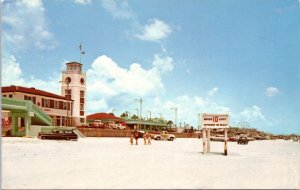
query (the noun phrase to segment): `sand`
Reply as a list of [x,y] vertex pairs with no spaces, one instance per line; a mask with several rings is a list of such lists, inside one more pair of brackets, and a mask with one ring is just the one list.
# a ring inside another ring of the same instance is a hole
[[211,147],[212,154],[202,155],[202,140],[184,138],[173,141],[152,141],[152,145],[144,145],[141,138],[138,145],[129,145],[129,138],[81,138],[77,141],[64,141],[42,140],[35,138],[2,138],[2,188],[9,189],[110,189],[146,189],[157,188],[162,189],[166,188],[171,189],[228,188],[232,189],[251,188],[259,189],[274,188],[286,189],[291,188],[300,188],[300,143],[291,141],[280,140],[272,141],[252,141],[247,145],[239,145],[233,141],[228,143],[228,156],[222,155],[224,143],[220,142],[212,142]]

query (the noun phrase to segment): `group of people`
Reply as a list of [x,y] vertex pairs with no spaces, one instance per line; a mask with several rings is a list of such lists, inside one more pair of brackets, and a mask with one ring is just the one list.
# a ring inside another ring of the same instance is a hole
[[[132,145],[134,144],[133,139],[135,139],[135,145],[138,145],[138,140],[140,136],[140,133],[136,130],[132,132],[130,136],[130,144]],[[144,136],[143,134],[144,141],[144,145],[151,145],[151,134],[147,132],[145,132]]]

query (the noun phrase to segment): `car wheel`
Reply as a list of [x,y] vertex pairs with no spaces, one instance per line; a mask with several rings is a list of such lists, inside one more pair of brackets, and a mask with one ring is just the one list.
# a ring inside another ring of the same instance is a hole
[[156,140],[160,140],[162,138],[158,137],[157,136]]
[[42,139],[45,139],[44,135],[43,137],[42,135]]
[[70,140],[67,136],[66,140]]
[[175,139],[172,137],[171,136],[170,141],[173,141]]

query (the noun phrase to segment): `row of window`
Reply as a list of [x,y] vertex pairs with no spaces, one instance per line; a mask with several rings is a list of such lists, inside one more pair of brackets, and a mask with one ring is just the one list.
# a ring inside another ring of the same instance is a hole
[[[14,96],[11,94],[9,94],[8,97],[11,98]],[[3,95],[3,97],[7,97],[7,95]]]
[[69,110],[71,109],[70,102],[66,103],[68,102],[58,101],[56,101],[52,99],[46,99],[42,98],[42,107],[48,108],[61,109],[65,110]]
[[[71,104],[70,102],[56,101],[52,99],[46,99],[42,98],[42,104],[41,106],[46,108],[50,108],[66,110],[71,110]],[[36,98],[37,97],[33,96],[24,95],[24,100],[31,100],[33,103],[38,105],[39,107],[40,105],[40,103],[36,103]],[[80,115],[84,115],[84,98],[80,98]],[[14,96],[11,94],[9,94],[8,97],[11,98]],[[81,93],[82,91],[81,95],[84,96],[84,92],[82,90]],[[3,95],[3,97],[7,97],[7,95]]]

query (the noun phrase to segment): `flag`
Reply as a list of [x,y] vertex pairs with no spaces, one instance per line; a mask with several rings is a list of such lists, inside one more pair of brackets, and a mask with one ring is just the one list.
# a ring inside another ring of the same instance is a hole
[[81,43],[79,46],[80,52],[81,54],[85,54],[85,51],[83,51],[83,47]]

